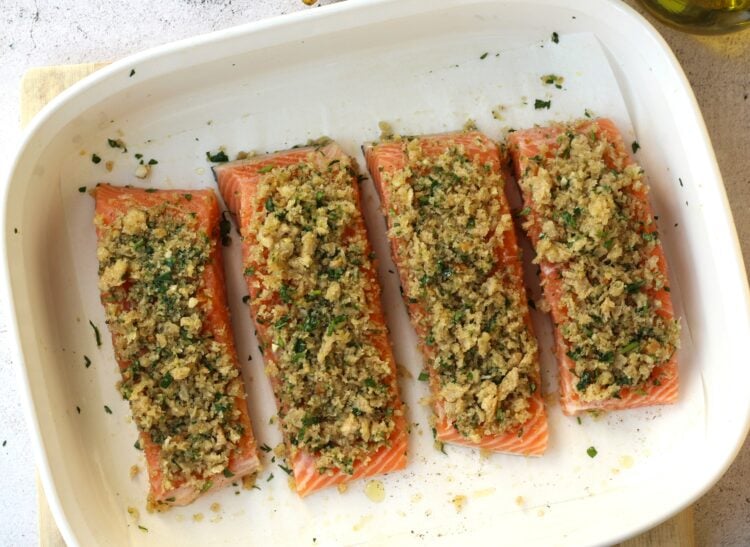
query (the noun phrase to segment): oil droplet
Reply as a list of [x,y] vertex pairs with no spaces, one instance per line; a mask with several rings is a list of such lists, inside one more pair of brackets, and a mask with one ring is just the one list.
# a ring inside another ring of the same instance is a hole
[[373,517],[372,515],[365,515],[360,518],[360,520],[351,528],[355,531],[358,531],[362,529]]
[[484,489],[478,490],[473,493],[473,496],[479,498],[488,496],[492,494],[496,491],[496,487],[491,487]]
[[365,488],[365,493],[368,498],[372,501],[378,503],[383,501],[385,497],[385,490],[383,485],[381,481],[377,480],[371,480],[366,483]]
[[452,502],[455,507],[457,512],[461,512],[465,506],[467,502],[467,497],[463,495],[458,495],[453,498]]
[[522,497],[524,496],[517,496],[515,499],[515,503],[520,507],[522,507],[525,503],[525,499]]
[[625,455],[620,458],[620,464],[623,468],[628,469],[632,467],[634,463],[634,461],[633,457],[628,455]]
[[422,494],[420,493],[415,493],[411,498],[411,502],[414,503],[418,503],[422,498]]

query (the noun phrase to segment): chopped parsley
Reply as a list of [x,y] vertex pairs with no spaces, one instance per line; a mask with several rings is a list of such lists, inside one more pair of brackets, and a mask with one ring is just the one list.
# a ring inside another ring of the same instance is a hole
[[89,323],[92,328],[94,332],[96,344],[99,348],[102,344],[101,335],[99,330],[97,326],[90,320],[89,319]]
[[99,164],[101,162],[101,158],[95,153],[93,153],[91,157],[91,161],[95,164]]
[[89,368],[91,366],[92,362],[88,356],[84,355],[84,360],[85,368]]
[[274,169],[275,167],[275,165],[270,164],[262,167],[258,170],[258,172],[263,174],[268,173]]
[[488,56],[488,52],[484,52],[480,57],[480,60],[484,60]]
[[564,81],[564,77],[553,74],[542,75],[541,79],[542,83],[546,85],[554,85],[554,87],[558,89],[562,89],[562,85]]
[[282,464],[278,464],[279,467],[288,475],[292,475],[292,470]]
[[131,69],[130,74],[129,72],[129,77],[130,77],[134,76],[136,72],[135,69]]
[[108,145],[112,148],[117,148],[121,149],[123,153],[127,152],[127,148],[123,141],[120,139],[113,139],[109,138],[107,139]]
[[78,191],[81,193],[85,193],[87,188],[86,186],[82,186],[78,188]]
[[224,151],[220,149],[219,151],[213,154],[207,151],[206,154],[208,161],[215,163],[222,163],[230,161],[228,157]]
[[593,458],[597,456],[598,452],[594,446],[590,446],[586,451],[587,455],[591,458]]
[[638,142],[637,141],[633,141],[631,145],[631,148],[634,155],[640,148],[640,146]]
[[104,405],[104,409],[107,414],[112,414],[112,410],[106,405]]
[[425,371],[423,371],[419,374],[418,379],[420,381],[428,381],[429,379],[429,374]]
[[557,32],[552,32],[551,39],[552,42],[557,44],[558,42],[559,44],[559,36]]
[[265,442],[264,444],[260,446],[260,449],[267,453],[271,451],[272,450]]
[[534,108],[538,110],[539,109],[550,109],[551,105],[551,100],[549,100],[545,101],[540,99],[536,99],[534,104]]

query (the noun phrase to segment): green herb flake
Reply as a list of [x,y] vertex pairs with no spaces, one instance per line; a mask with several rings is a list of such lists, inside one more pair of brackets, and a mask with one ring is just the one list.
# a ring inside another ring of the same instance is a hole
[[148,528],[145,527],[141,525],[138,525],[138,528],[143,531],[148,532]]
[[219,151],[213,154],[207,151],[206,156],[209,161],[213,163],[221,163],[228,162],[229,158],[223,150],[219,150]]
[[85,193],[87,189],[87,187],[86,186],[82,186],[78,188],[78,191],[81,193]]
[[273,473],[271,473],[266,480],[266,482],[270,482],[274,477]]
[[576,416],[576,418],[578,425],[582,425],[582,421],[579,415],[577,418]]
[[591,458],[597,457],[598,452],[595,447],[591,446],[587,449],[586,454]]
[[92,363],[89,357],[85,355],[84,356],[83,355],[84,359],[85,368],[89,368],[90,367]]
[[100,347],[102,344],[101,335],[99,330],[97,326],[90,320],[89,319],[89,323],[93,330],[94,331],[95,339],[97,347]]
[[136,72],[135,69],[131,69],[130,74],[129,72],[129,77],[133,77],[134,76]]
[[292,470],[289,468],[281,464],[278,464],[278,465],[286,474],[291,476],[292,474]]
[[258,170],[258,172],[263,174],[268,173],[274,169],[275,167],[275,165],[270,164],[262,167]]
[[112,410],[106,405],[104,405],[104,409],[107,414],[112,414]]
[[81,410],[79,406],[76,406],[76,410],[79,415],[81,412]]
[[248,303],[250,299],[250,295],[246,295],[242,297],[242,300],[243,304],[247,304]]
[[236,475],[227,468],[225,468],[222,473],[225,477],[230,478]]
[[93,153],[91,157],[91,161],[95,164],[99,164],[101,162],[101,158],[95,153]]
[[153,166],[158,164],[158,162],[157,160],[152,158],[148,161],[148,165]]
[[536,99],[534,103],[534,108],[537,109],[550,109],[551,105],[551,100],[549,100],[545,101],[540,99]]
[[524,217],[530,214],[531,212],[531,208],[527,206],[528,207],[525,207],[517,213],[517,216],[520,217]]
[[640,146],[638,142],[637,141],[633,141],[631,145],[631,148],[634,155],[640,148]]
[[160,386],[163,388],[167,388],[173,383],[173,379],[172,375],[168,372],[161,378],[160,382]]
[[421,371],[418,377],[419,382],[420,381],[428,381],[429,377],[429,374],[425,371]]
[[120,139],[113,139],[109,138],[107,139],[108,145],[112,148],[117,148],[121,149],[123,153],[127,153],[127,148],[124,142]]
[[213,486],[213,482],[212,481],[208,481],[204,483],[200,489],[200,490],[202,493],[207,491]]
[[488,54],[488,52],[484,52],[480,57],[480,60],[483,60],[487,58]]
[[632,283],[627,284],[626,287],[626,291],[631,294],[638,292],[645,284],[645,280],[637,280]]
[[260,446],[260,449],[267,453],[271,451],[272,450],[265,442],[264,444]]
[[552,32],[551,39],[552,42],[556,44],[559,43],[559,36],[557,32]]
[[142,448],[140,443],[140,439],[139,439],[135,441],[134,445],[133,445],[135,449],[140,450],[142,450]]
[[638,341],[632,341],[625,346],[621,349],[621,353],[626,354],[631,352],[637,349],[640,345]]

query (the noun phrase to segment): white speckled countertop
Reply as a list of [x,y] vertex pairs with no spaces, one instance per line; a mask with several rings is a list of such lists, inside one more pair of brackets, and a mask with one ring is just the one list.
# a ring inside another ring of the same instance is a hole
[[[29,68],[41,65],[109,61],[158,44],[271,16],[308,8],[299,0],[135,0],[128,2],[97,0],[0,0],[4,27],[0,37],[0,140],[0,181],[4,178],[21,133],[19,127],[19,85],[22,74]],[[721,167],[745,257],[750,257],[750,60],[750,31],[722,37],[694,37],[657,25],[681,61],[698,99]],[[0,545],[33,545],[38,543],[35,473],[31,457],[31,445],[22,413],[17,386],[15,364],[11,361],[5,315],[0,313],[0,417],[0,467],[3,471],[0,492]],[[724,478],[695,505],[695,535],[698,546],[750,545],[750,443],[746,443]],[[331,3],[336,0],[320,0],[320,4]]]

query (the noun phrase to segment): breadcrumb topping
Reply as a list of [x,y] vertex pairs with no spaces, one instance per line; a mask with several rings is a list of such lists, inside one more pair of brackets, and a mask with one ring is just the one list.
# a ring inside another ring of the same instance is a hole
[[256,321],[265,327],[261,332],[267,371],[273,381],[280,404],[279,422],[291,449],[290,459],[298,449],[313,454],[318,472],[331,471],[336,468],[352,474],[355,462],[367,463],[374,452],[387,443],[395,427],[394,414],[399,413],[391,366],[387,359],[387,340],[382,321],[373,322],[373,314],[379,305],[377,287],[372,284],[372,259],[358,203],[355,167],[346,155],[332,160],[315,150],[303,162],[286,166],[269,166],[262,169],[255,199],[255,210],[247,230],[257,238],[257,244],[251,245],[245,266],[250,285]]
[[659,236],[646,202],[647,188],[642,170],[600,132],[597,124],[591,124],[582,132],[575,123],[563,128],[555,145],[531,158],[520,183],[533,202],[532,211],[526,222],[526,229],[539,228],[536,262],[553,266],[559,274],[558,286],[546,288],[560,294],[559,309],[563,318],[559,326],[568,356],[575,364],[571,371],[578,379],[576,389],[583,401],[596,401],[619,396],[623,387],[638,388],[647,384],[655,367],[668,361],[679,345],[679,322],[662,311],[662,295],[670,289],[660,263]]
[[[412,318],[423,338],[423,348],[433,373],[433,382],[446,417],[462,435],[476,442],[483,436],[499,434],[518,427],[530,418],[528,399],[538,387],[534,381],[537,359],[537,344],[525,322],[526,294],[518,290],[514,272],[499,259],[499,251],[504,248],[504,234],[513,227],[510,215],[502,210],[501,203],[504,181],[496,165],[471,160],[462,146],[452,146],[437,158],[424,154],[420,138],[402,141],[407,163],[403,169],[382,174],[390,195],[389,236],[398,240],[399,262],[405,273],[405,296],[412,305]],[[476,146],[488,146],[478,138]]]
[[243,434],[243,428],[234,399],[244,397],[242,382],[234,362],[232,349],[214,339],[204,326],[211,297],[204,283],[203,273],[211,259],[212,241],[194,214],[181,213],[179,202],[144,207],[134,203],[125,214],[106,224],[101,215],[94,218],[101,235],[98,244],[100,287],[108,325],[113,335],[116,355],[123,368],[119,391],[130,403],[135,424],[158,446],[164,491],[185,483],[200,489],[211,488],[209,477],[227,470],[231,455]]

